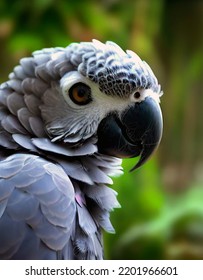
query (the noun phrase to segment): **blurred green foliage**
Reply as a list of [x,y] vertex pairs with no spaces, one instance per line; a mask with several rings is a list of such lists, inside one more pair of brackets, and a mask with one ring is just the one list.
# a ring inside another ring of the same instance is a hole
[[125,174],[119,178],[115,178],[114,188],[118,193],[118,198],[122,207],[112,212],[112,222],[116,230],[116,235],[105,234],[106,259],[203,259],[203,253],[203,160],[203,112],[202,108],[203,100],[202,87],[203,67],[203,1],[163,0],[103,0],[99,1],[87,0],[35,0],[31,1],[21,0],[0,0],[0,82],[7,79],[8,74],[17,63],[21,57],[30,55],[32,51],[46,47],[65,46],[74,41],[88,41],[94,38],[104,41],[113,40],[125,49],[132,49],[148,62],[156,74],[164,92],[161,105],[164,117],[164,133],[161,145],[157,153],[143,168],[132,173],[128,172],[135,163],[134,159],[124,160],[123,165]]

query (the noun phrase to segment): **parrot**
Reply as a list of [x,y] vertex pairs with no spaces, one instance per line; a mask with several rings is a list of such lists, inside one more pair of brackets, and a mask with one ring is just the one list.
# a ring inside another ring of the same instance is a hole
[[161,87],[150,66],[134,52],[130,50],[125,51],[118,45],[111,41],[102,42],[94,39],[92,41],[71,43],[66,47],[46,48],[33,52],[31,56],[22,58],[9,75],[8,80],[0,85],[0,260],[102,260],[105,255],[103,236],[104,231],[114,233],[114,228],[110,220],[110,213],[115,208],[120,207],[117,197],[117,193],[112,187],[113,177],[123,174],[122,159],[139,157],[131,171],[141,167],[151,156],[160,144],[163,130],[163,119],[160,105]]

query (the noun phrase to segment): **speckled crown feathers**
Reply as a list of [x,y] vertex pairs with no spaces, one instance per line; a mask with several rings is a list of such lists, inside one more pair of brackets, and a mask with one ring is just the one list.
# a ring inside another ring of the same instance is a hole
[[107,42],[104,44],[94,39],[91,43],[79,43],[81,44],[74,43],[68,46],[67,50],[69,52],[71,64],[72,62],[75,67],[78,67],[78,71],[83,75],[87,77],[94,82],[99,84],[99,89],[107,95],[128,96],[136,90],[141,89],[151,89],[158,94],[160,94],[160,86],[154,74],[148,64],[140,59],[134,52],[128,50],[125,52],[116,44],[112,42]]

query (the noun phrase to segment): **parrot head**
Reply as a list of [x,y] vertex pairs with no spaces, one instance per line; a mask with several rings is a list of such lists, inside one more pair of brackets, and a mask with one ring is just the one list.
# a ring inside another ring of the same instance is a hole
[[[1,125],[5,132],[7,141],[1,144],[7,148],[25,148],[37,153],[42,150],[54,152],[54,148],[60,147],[60,153],[72,154],[64,151],[74,148],[87,146],[90,142],[92,148],[86,154],[98,153],[118,158],[140,157],[138,162],[132,170],[141,166],[151,155],[159,145],[162,135],[163,123],[160,102],[161,90],[157,80],[148,64],[140,59],[138,55],[131,51],[124,52],[118,45],[112,42],[102,43],[94,39],[92,42],[73,43],[65,48],[52,48],[34,52],[32,57],[21,59],[20,63],[9,76],[10,80],[1,86],[2,96],[0,101],[10,112],[7,117],[3,117]],[[30,137],[25,136],[28,132]],[[5,94],[7,100],[5,104]]]
[[[60,80],[60,88],[56,87],[56,92],[48,93],[50,97],[44,96],[44,105],[41,106],[42,115],[46,125],[46,130],[53,142],[60,140],[74,145],[78,145],[92,137],[97,137],[98,152],[120,158],[133,157],[140,156],[140,159],[133,169],[140,167],[148,159],[158,146],[162,135],[163,124],[162,115],[159,104],[161,93],[160,87],[155,76],[147,63],[141,60],[134,52],[130,51],[124,52],[119,46],[112,42],[104,43],[94,40],[90,43],[71,44],[68,48],[70,52],[70,62],[72,66],[71,71],[66,71]],[[58,59],[58,54],[53,54],[53,59]]]

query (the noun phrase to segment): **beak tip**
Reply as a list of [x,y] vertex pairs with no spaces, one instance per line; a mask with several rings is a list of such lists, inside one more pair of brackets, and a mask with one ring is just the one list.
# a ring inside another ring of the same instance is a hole
[[157,144],[151,145],[144,145],[143,148],[142,152],[141,152],[139,160],[136,164],[130,171],[131,172],[141,167],[144,163],[148,161],[149,157],[150,159],[153,153],[154,155],[154,153],[157,149],[159,145],[159,141]]
[[141,158],[143,157],[141,155],[141,157],[134,167],[130,169],[130,172],[132,172],[139,168],[144,164],[146,160]]

